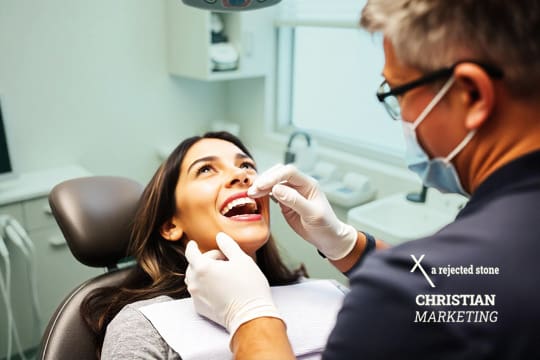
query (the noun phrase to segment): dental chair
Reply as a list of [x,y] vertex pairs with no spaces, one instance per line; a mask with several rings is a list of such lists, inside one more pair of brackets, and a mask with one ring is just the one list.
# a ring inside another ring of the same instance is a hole
[[97,288],[117,285],[129,275],[131,267],[118,268],[118,263],[127,256],[127,248],[130,236],[132,220],[143,189],[140,184],[129,179],[118,177],[102,177],[96,176],[69,180],[61,183],[54,187],[49,196],[49,202],[54,216],[72,253],[79,262],[89,266],[107,268],[107,272],[85,282],[71,292],[58,307],[49,322],[41,340],[38,359],[47,360],[77,359],[82,360],[97,358],[92,335],[79,313],[80,305],[89,292]]

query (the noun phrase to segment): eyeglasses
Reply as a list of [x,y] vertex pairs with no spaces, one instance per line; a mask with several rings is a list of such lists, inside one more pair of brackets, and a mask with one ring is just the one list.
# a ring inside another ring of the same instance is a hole
[[434,71],[408,83],[392,88],[389,85],[386,80],[382,82],[377,91],[376,95],[379,101],[382,102],[389,115],[395,120],[401,119],[401,109],[398,97],[415,88],[452,75],[456,66],[462,63],[472,63],[477,65],[483,69],[491,76],[495,78],[503,78],[503,71],[495,67],[490,65],[469,60],[465,60],[457,62],[451,66]]

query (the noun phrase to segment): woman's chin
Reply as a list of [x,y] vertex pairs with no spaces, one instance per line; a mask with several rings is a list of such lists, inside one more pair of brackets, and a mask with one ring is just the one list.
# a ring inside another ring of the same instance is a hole
[[231,229],[229,232],[225,231],[228,235],[232,237],[247,254],[253,254],[268,241],[270,234],[268,229],[264,230],[258,229],[244,228],[242,229]]

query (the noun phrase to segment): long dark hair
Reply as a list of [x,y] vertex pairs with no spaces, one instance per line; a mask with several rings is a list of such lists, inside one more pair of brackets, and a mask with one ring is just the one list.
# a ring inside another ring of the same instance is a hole
[[[134,220],[128,254],[136,259],[136,264],[129,277],[120,286],[95,289],[84,301],[81,306],[81,315],[95,336],[98,358],[103,344],[106,327],[124,306],[136,301],[153,298],[162,295],[167,295],[176,299],[190,296],[184,282],[184,276],[188,263],[184,254],[186,241],[167,241],[161,236],[160,227],[175,214],[175,191],[182,163],[186,153],[195,143],[202,139],[222,139],[235,145],[251,158],[250,152],[238,138],[227,132],[209,132],[201,136],[190,137],[182,141],[158,169],[146,187],[142,194]],[[302,267],[295,271],[289,270],[282,261],[272,236],[256,253],[257,263],[271,285],[284,285],[296,282],[301,275],[306,275]]]

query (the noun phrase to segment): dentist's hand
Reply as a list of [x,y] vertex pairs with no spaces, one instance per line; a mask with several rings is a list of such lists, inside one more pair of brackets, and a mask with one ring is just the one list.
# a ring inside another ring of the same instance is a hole
[[273,317],[282,319],[273,303],[268,282],[252,258],[243,252],[235,241],[222,232],[216,236],[218,247],[228,260],[224,260],[222,254],[215,250],[205,253],[201,253],[195,241],[190,241],[186,248],[186,257],[189,263],[186,273],[185,281],[194,303],[196,311],[202,315],[225,327],[229,332],[232,338],[237,329],[244,323],[259,317]]
[[273,196],[279,203],[286,220],[296,233],[312,244],[328,258],[332,260],[339,260],[348,255],[355,246],[358,236],[358,231],[351,226],[340,221],[335,214],[323,192],[319,188],[316,180],[303,174],[295,166],[278,164],[268,170],[259,176],[248,190],[248,195],[252,197],[258,197],[266,195],[272,192]]

